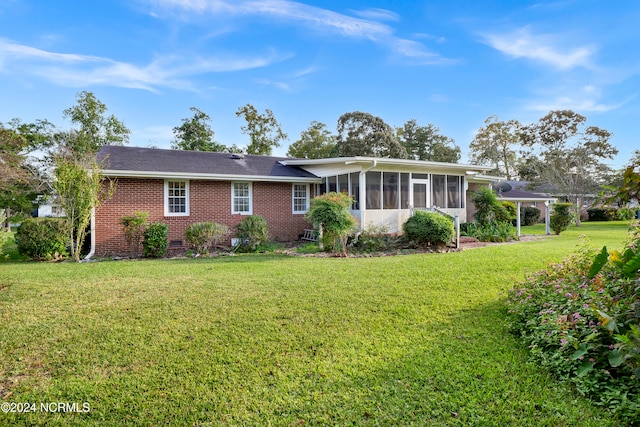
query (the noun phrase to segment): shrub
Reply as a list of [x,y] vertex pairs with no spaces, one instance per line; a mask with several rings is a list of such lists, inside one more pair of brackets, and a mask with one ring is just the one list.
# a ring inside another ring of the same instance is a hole
[[143,233],[143,254],[145,257],[158,258],[162,257],[166,254],[168,247],[168,225],[157,222],[148,226]]
[[53,260],[68,256],[67,243],[67,227],[65,219],[57,219],[49,218],[43,219],[29,218],[22,222],[16,233],[15,237],[18,250],[21,254],[37,260]]
[[185,231],[185,237],[187,242],[194,246],[197,254],[204,255],[208,254],[211,247],[216,247],[227,235],[230,229],[226,225],[208,222],[200,222],[196,223],[190,224]]
[[512,224],[504,222],[492,222],[487,224],[467,223],[465,227],[465,235],[476,238],[478,241],[487,242],[505,242],[518,239],[516,229]]
[[588,219],[588,221],[609,221],[610,219],[607,215],[607,211],[605,208],[599,207],[594,207],[587,209]]
[[498,209],[496,212],[496,221],[501,222],[511,222],[515,220],[517,216],[517,207],[515,203],[507,201],[503,201],[498,204],[504,209]]
[[250,252],[254,252],[258,250],[260,246],[268,245],[269,241],[269,233],[268,226],[265,219],[259,215],[250,215],[243,218],[236,226],[236,236],[239,242],[236,246],[236,250]]
[[389,230],[387,226],[381,226],[369,225],[357,235],[357,237],[353,245],[356,250],[363,252],[376,252],[383,251],[391,247],[395,241],[389,234]]
[[4,255],[3,254],[3,250],[6,243],[9,239],[9,232],[5,231],[4,227],[4,223],[6,219],[6,215],[5,215],[4,211],[0,211],[0,256]]
[[574,208],[574,204],[570,203],[556,203],[552,205],[552,212],[550,218],[550,227],[554,234],[559,235],[561,232],[566,230],[572,222],[572,209]]
[[120,223],[123,227],[126,242],[129,247],[130,254],[133,258],[138,256],[144,230],[149,216],[149,212],[136,212],[131,216],[125,216],[121,218]]
[[599,404],[609,408],[634,424],[640,417],[640,299],[640,228],[635,228],[625,249],[620,253],[614,251],[608,253],[605,247],[599,253],[583,242],[578,252],[561,263],[550,265],[548,269],[530,276],[521,284],[509,292],[507,302],[509,325],[512,332],[520,337],[531,351],[531,358],[553,372],[561,379],[572,382],[580,393],[589,396]]
[[619,208],[616,213],[616,219],[618,220],[622,220],[626,221],[634,219],[636,214],[636,209],[634,208],[630,208],[622,207],[624,208]]
[[433,245],[438,246],[445,245],[453,240],[455,236],[455,231],[453,223],[450,219],[438,213],[423,211],[416,211],[413,216],[408,219],[403,225],[403,230],[407,238],[419,245]]
[[526,226],[535,225],[540,220],[541,212],[539,208],[533,207],[521,207],[521,217],[522,225]]
[[331,250],[340,251],[346,254],[346,244],[348,235],[353,232],[356,222],[350,212],[350,207],[353,201],[349,196],[343,193],[330,192],[315,198],[311,200],[311,206],[306,218],[321,230],[321,242],[326,250]]

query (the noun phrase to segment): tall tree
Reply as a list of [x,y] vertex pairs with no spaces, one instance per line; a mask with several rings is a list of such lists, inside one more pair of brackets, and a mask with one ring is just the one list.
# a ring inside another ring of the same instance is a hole
[[417,160],[456,163],[460,160],[461,154],[460,148],[455,144],[455,140],[440,133],[440,129],[431,123],[424,126],[419,126],[415,118],[405,122],[403,127],[397,129],[397,135],[400,142],[407,151],[409,158]]
[[326,127],[324,123],[312,121],[307,129],[301,132],[300,139],[289,146],[287,156],[300,158],[315,159],[331,157],[336,145],[336,139]]
[[63,115],[70,120],[76,127],[70,132],[71,138],[66,138],[67,149],[77,155],[81,156],[95,154],[103,145],[122,145],[129,142],[130,131],[124,124],[113,115],[105,116],[107,109],[106,105],[99,101],[92,92],[83,91],[76,95],[77,104],[65,110]]
[[11,220],[19,219],[30,213],[34,208],[35,199],[40,195],[49,193],[49,181],[43,160],[34,155],[39,151],[48,149],[52,142],[51,136],[53,125],[45,120],[38,120],[33,123],[23,123],[18,119],[13,119],[6,126],[0,122],[0,209],[5,211],[7,227]]
[[470,145],[470,157],[472,162],[484,165],[489,165],[494,167],[492,173],[505,176],[508,180],[517,178],[517,164],[518,160],[517,151],[520,145],[520,133],[521,124],[516,120],[503,121],[499,120],[498,116],[492,115],[485,120],[485,126],[479,129]]
[[244,106],[239,108],[236,112],[236,117],[243,117],[247,124],[241,127],[242,133],[249,135],[251,142],[247,147],[246,154],[271,155],[273,147],[280,147],[280,142],[287,139],[288,135],[282,131],[281,127],[270,109],[266,109],[264,114],[260,114],[254,106],[249,103]]
[[396,158],[408,158],[407,151],[398,140],[394,131],[384,120],[369,113],[356,111],[343,114],[338,120],[337,129],[337,141],[335,153],[339,157],[362,156]]
[[60,204],[65,213],[67,234],[72,258],[79,263],[83,244],[87,236],[93,208],[97,207],[113,193],[114,183],[108,180],[104,181],[101,172],[101,168],[94,158],[88,157],[80,159],[67,155],[56,156],[56,166],[53,186],[59,198]]
[[[603,161],[613,158],[619,151],[608,142],[612,135],[609,131],[593,126],[586,126],[586,117],[569,110],[557,110],[550,112],[536,123],[525,126],[522,130],[521,136],[525,150],[525,157],[538,159],[529,163],[536,178],[536,184],[543,186],[577,204],[579,213],[585,195],[598,193],[611,169]],[[576,225],[580,224],[579,214],[577,216]]]
[[193,113],[193,117],[182,119],[182,125],[173,128],[173,132],[175,137],[171,144],[173,149],[214,152],[221,152],[226,151],[226,146],[217,143],[214,139],[214,133],[209,124],[211,118],[207,114],[195,107],[189,108]]

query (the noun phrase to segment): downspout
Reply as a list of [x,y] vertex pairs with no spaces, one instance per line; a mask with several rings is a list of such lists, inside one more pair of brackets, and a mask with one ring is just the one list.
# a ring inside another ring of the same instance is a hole
[[96,241],[95,230],[95,208],[92,208],[90,224],[91,241],[90,252],[85,256],[84,261],[89,261],[95,253],[95,245]]
[[368,172],[377,166],[377,160],[372,160],[371,166],[364,170],[360,171],[359,178],[359,182],[360,216],[359,221],[360,219],[360,225],[361,229],[365,229],[364,219],[366,204],[366,195],[365,176],[367,172]]

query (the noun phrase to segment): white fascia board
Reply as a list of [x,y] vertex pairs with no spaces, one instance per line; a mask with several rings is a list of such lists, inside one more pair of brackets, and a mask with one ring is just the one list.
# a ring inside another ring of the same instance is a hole
[[102,170],[102,175],[110,177],[145,178],[168,179],[212,180],[227,181],[244,181],[279,182],[304,183],[320,183],[323,181],[319,178],[311,177],[289,177],[245,175],[209,174],[193,173],[171,172],[143,171],[110,170]]
[[546,201],[553,202],[557,202],[557,198],[547,197],[543,197],[537,198],[533,197],[529,198],[507,197],[497,197],[498,202],[499,201],[524,202],[548,202]]
[[357,157],[344,157],[320,159],[293,159],[280,161],[283,165],[300,166],[298,167],[317,165],[341,164],[350,165],[360,163],[364,165],[369,165],[373,162],[377,162],[377,167],[387,166],[406,167],[410,167],[422,169],[447,170],[457,170],[485,172],[492,170],[494,167],[463,164],[426,161],[418,160],[401,159],[366,157],[355,156]]

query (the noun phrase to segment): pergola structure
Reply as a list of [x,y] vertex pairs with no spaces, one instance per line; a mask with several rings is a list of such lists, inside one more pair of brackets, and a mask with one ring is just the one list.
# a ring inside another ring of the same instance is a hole
[[550,222],[550,215],[551,205],[557,201],[557,198],[547,196],[543,194],[530,192],[514,188],[514,186],[506,182],[503,182],[496,185],[497,193],[497,200],[502,201],[507,201],[515,203],[517,207],[516,212],[516,222],[517,236],[521,237],[521,218],[520,214],[521,206],[528,203],[534,205],[534,204],[543,203],[545,207],[545,218],[546,234],[551,235]]

